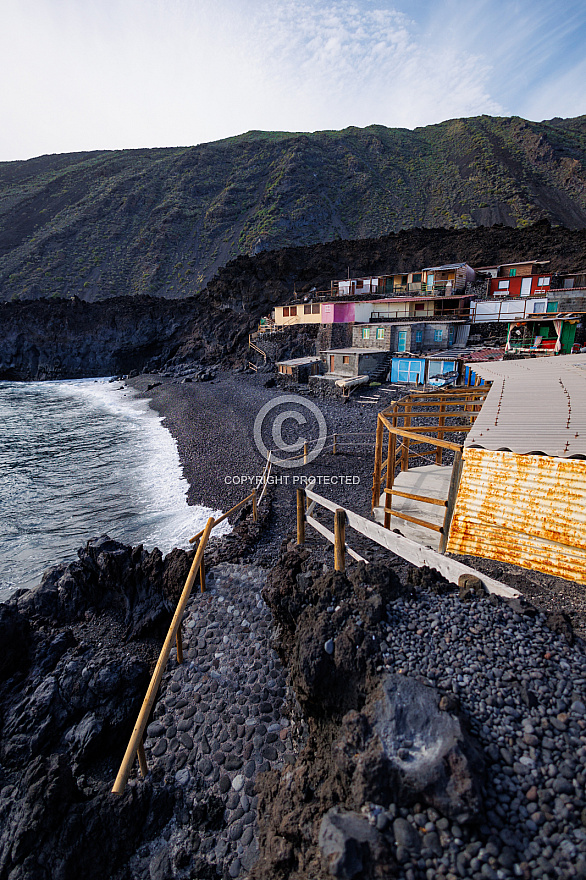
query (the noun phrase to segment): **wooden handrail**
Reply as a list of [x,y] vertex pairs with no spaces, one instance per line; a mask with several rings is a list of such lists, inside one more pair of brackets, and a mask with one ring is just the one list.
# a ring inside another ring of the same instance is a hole
[[[157,695],[171,648],[179,630],[184,612],[188,601],[199,569],[202,562],[206,545],[211,531],[215,523],[214,517],[210,517],[204,530],[170,626],[162,648],[138,717],[112,790],[113,793],[122,794],[125,788],[132,765],[138,753],[142,751],[142,744],[144,732],[154,703]],[[142,772],[146,771],[146,763],[142,752],[140,763]]]
[[[252,490],[254,491],[233,507],[227,512],[219,517],[214,522],[214,526],[223,521],[233,513],[239,509],[256,496],[256,490]],[[198,540],[204,533],[205,529],[204,529],[188,540],[190,544],[191,544]]]
[[431,438],[427,439],[425,435],[412,432],[398,427],[394,428],[389,423],[382,415],[381,420],[385,425],[389,431],[397,435],[414,441],[421,444],[429,443],[432,445],[456,451],[461,450],[461,445],[447,441]]
[[424,496],[410,493],[390,488],[385,488],[382,492],[389,494],[434,505],[443,507],[447,507],[447,501],[428,496]]

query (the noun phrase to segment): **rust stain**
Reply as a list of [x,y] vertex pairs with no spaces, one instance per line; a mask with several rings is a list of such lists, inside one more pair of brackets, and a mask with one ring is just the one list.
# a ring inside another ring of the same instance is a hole
[[448,545],[448,552],[469,554],[501,560],[586,584],[586,461],[538,455],[518,455],[514,453],[477,449],[465,449],[464,464]]

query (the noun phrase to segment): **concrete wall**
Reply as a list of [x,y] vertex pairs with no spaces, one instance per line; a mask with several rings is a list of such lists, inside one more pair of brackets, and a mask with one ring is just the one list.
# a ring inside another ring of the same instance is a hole
[[[332,354],[334,358],[334,367],[331,371],[338,375],[345,377],[353,377],[374,372],[384,361],[386,357],[386,352],[369,352],[367,348],[363,353],[335,352],[330,352],[327,356],[327,367],[329,372]],[[344,358],[348,359],[349,363],[344,364]]]

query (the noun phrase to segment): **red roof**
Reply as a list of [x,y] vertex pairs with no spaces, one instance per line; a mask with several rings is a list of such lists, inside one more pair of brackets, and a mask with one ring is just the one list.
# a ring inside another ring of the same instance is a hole
[[466,362],[478,362],[499,361],[503,360],[505,349],[503,348],[495,348],[491,349],[487,348],[481,350],[473,351],[467,354],[463,354],[462,357]]

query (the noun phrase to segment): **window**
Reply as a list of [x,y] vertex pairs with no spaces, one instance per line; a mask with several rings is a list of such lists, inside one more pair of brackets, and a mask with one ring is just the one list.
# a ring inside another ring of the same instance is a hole
[[364,283],[363,279],[357,279],[355,283],[356,287],[356,289],[360,289],[363,288]]
[[550,283],[550,277],[540,277],[538,281],[538,286],[548,286]]
[[508,290],[509,288],[509,282],[508,280],[506,281],[499,281],[498,288],[500,290]]
[[289,317],[290,311],[289,307],[283,307],[283,317]]
[[349,356],[343,356],[343,364],[345,364],[349,365],[350,361],[350,360]]
[[304,308],[304,314],[306,315],[311,314],[311,305],[305,305]]
[[425,305],[424,303],[415,303],[415,311],[417,312],[424,311]]
[[290,307],[290,316],[297,316],[297,308],[295,305],[294,307]]
[[320,305],[318,304],[313,304],[311,307],[311,313],[314,314],[320,314]]
[[441,329],[436,329],[434,332],[434,342],[438,342],[442,341],[443,337],[443,330]]
[[402,285],[406,285],[408,282],[408,277],[407,275],[403,275],[401,278],[401,283]]
[[370,328],[366,327],[365,326],[362,330],[362,339],[369,339],[370,337]]
[[376,333],[376,338],[377,340],[384,339],[384,328],[380,327],[382,328],[377,328]]
[[417,330],[415,334],[415,339],[416,343],[422,343],[423,337],[423,331],[421,330]]
[[517,272],[516,268],[511,268],[509,271],[509,277],[515,277]]
[[413,283],[420,283],[422,279],[422,274],[420,273],[414,273],[413,276]]

